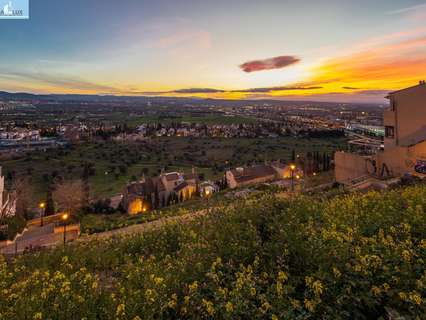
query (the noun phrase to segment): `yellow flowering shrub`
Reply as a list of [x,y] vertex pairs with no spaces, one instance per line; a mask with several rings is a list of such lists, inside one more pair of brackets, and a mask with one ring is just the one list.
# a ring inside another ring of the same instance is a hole
[[280,198],[268,192],[237,201],[233,205],[212,209],[209,215],[184,224],[175,223],[142,234],[95,240],[54,250],[28,254],[10,260],[0,257],[0,319],[261,319],[365,319],[392,318],[423,319],[426,312],[426,238],[426,187],[420,185],[392,191],[332,196],[325,195],[299,196],[293,199]]

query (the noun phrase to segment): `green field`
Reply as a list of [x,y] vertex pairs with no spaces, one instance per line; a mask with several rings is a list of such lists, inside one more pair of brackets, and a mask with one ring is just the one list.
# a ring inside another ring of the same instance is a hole
[[254,161],[261,162],[280,159],[286,161],[290,160],[293,148],[299,155],[310,151],[331,152],[344,147],[345,139],[315,139],[291,137],[248,139],[228,139],[168,137],[152,138],[147,142],[129,143],[107,142],[93,142],[74,146],[70,149],[31,153],[23,158],[5,161],[0,163],[6,173],[13,172],[17,175],[27,175],[31,177],[36,199],[44,197],[47,186],[46,176],[59,176],[65,179],[80,179],[84,163],[91,163],[96,171],[89,178],[92,198],[109,196],[119,193],[128,182],[133,179],[138,179],[144,174],[148,176],[158,175],[163,168],[167,171],[181,171],[190,173],[194,165],[198,174],[203,174],[206,179],[220,179],[227,167],[234,167],[248,164]]
[[127,123],[130,127],[134,127],[139,125],[143,123],[159,123],[166,124],[174,122],[175,123],[185,122],[189,123],[212,124],[240,124],[255,123],[259,121],[254,118],[239,116],[228,116],[212,114],[203,115],[205,114],[196,115],[184,114],[177,116],[132,116],[126,117],[120,116],[121,120]]

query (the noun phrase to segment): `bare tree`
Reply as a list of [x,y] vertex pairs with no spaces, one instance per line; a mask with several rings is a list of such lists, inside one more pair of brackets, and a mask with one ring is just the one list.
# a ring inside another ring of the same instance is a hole
[[[2,222],[6,218],[12,216],[17,215],[23,218],[30,218],[29,215],[32,201],[33,193],[33,189],[29,178],[21,176],[14,179],[12,184],[11,191],[4,198],[3,208],[0,208],[0,219]],[[2,193],[0,196],[4,196]]]
[[81,205],[84,198],[83,189],[83,185],[81,180],[76,180],[74,181],[67,181],[60,183],[55,186],[55,190],[53,192],[53,197],[54,201],[58,204],[60,210],[65,211],[70,213],[74,213],[81,208]]

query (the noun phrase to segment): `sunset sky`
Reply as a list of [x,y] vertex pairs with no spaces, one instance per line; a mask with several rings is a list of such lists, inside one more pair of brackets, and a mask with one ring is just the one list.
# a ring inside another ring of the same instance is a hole
[[120,0],[79,0],[69,1],[47,0],[30,0],[30,20],[0,20],[0,90],[42,93],[93,93],[102,94],[190,96],[218,98],[261,98],[332,101],[381,102],[386,92],[413,85],[426,78],[426,1],[373,0],[363,1],[329,0],[325,1],[221,0]]

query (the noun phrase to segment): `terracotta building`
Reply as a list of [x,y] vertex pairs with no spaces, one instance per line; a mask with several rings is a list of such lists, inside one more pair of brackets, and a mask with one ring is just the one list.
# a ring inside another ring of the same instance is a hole
[[165,207],[172,201],[185,201],[191,199],[196,193],[198,183],[195,172],[185,175],[178,172],[171,172],[169,173],[162,173],[159,177],[144,178],[140,181],[131,183],[127,185],[123,193],[121,205],[126,212],[130,214],[136,214],[150,211],[151,209]]
[[405,174],[418,175],[422,177],[426,174],[426,84],[423,80],[418,85],[390,93],[387,97],[390,101],[390,106],[384,113],[385,136],[384,141],[384,148],[373,155],[364,156],[359,154],[342,152],[335,153],[335,169],[336,181],[343,184],[351,185],[354,181],[369,177],[380,179],[397,178]]

